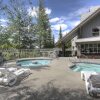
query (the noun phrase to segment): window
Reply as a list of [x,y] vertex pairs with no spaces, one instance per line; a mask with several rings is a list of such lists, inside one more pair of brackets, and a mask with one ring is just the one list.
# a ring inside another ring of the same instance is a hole
[[84,54],[100,54],[100,43],[95,43],[91,44],[81,44],[81,53]]
[[83,48],[85,47],[83,43],[81,46],[81,49],[85,49]]
[[98,53],[100,53],[100,48],[98,48]]
[[98,48],[100,48],[100,44],[98,44]]
[[83,53],[85,50],[85,45],[83,43],[81,46],[81,52]]
[[98,44],[98,53],[100,53],[100,44]]
[[94,28],[93,30],[92,28],[92,32],[93,36],[99,36],[99,34],[100,30],[98,28]]

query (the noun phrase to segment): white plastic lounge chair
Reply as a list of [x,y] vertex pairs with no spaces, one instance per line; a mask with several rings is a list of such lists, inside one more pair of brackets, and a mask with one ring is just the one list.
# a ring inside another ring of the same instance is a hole
[[30,74],[31,73],[30,69],[26,69],[22,68],[20,69],[15,71],[14,74],[19,77],[22,76],[26,76]]
[[94,72],[84,72],[84,73],[83,77],[84,76],[83,80],[85,80],[86,91],[88,95],[89,93],[88,88],[89,84],[88,80],[91,75],[96,75],[98,73]]
[[17,76],[26,75],[27,74],[28,76],[31,72],[29,68],[21,68],[19,69],[11,67],[12,68],[0,68],[0,71],[5,72],[6,71],[7,72],[11,72],[15,75]]
[[17,68],[10,67],[10,68],[7,69],[12,72],[17,71]]
[[1,78],[0,79],[0,83],[4,85],[12,86],[15,85],[16,81],[17,83],[17,78],[10,79],[3,77]]
[[31,69],[26,69],[22,68],[18,70],[16,69],[11,68],[7,70],[8,69],[2,68],[0,70],[0,83],[4,85],[12,86],[15,85],[16,81],[17,83],[18,78],[22,77],[26,77],[27,76],[31,73],[30,70]]
[[7,70],[11,72],[13,72],[17,70],[17,68],[11,67],[9,68],[0,68],[0,70]]
[[89,95],[95,97],[97,97],[99,95],[100,97],[100,75],[91,75],[88,80],[87,82],[88,84],[87,90]]
[[[4,85],[13,86],[17,81],[17,77],[15,75],[11,75],[10,77],[7,75],[1,72],[0,73],[0,83]],[[10,74],[11,74],[11,73],[10,72]]]
[[81,72],[81,79],[84,80],[85,80],[86,91],[88,95],[89,93],[89,84],[88,79],[89,79],[91,75],[97,75],[99,74],[95,72],[91,72],[87,71],[88,72],[85,71]]
[[92,71],[81,71],[81,79],[85,81],[85,79],[88,80],[88,78],[92,75],[97,75],[99,73]]

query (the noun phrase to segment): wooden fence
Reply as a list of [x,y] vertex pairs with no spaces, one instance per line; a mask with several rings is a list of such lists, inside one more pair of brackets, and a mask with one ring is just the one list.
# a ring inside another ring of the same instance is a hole
[[53,54],[53,49],[19,49],[21,50],[13,49],[1,49],[0,51],[5,59],[8,60],[14,60],[20,58],[27,58],[40,57],[49,57],[52,52]]

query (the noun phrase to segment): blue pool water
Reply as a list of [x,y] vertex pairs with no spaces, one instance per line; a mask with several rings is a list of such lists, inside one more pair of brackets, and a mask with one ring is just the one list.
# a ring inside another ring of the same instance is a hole
[[23,67],[32,67],[32,68],[36,67],[47,66],[50,62],[52,60],[46,59],[48,60],[44,59],[40,59],[36,60],[20,60],[16,62],[17,65]]
[[91,71],[100,72],[100,64],[96,64],[86,63],[77,63],[77,64],[70,67],[73,71],[77,72],[86,71]]

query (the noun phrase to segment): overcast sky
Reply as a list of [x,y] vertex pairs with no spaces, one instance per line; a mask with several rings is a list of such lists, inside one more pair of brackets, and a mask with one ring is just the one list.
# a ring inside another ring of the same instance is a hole
[[[88,11],[89,8],[93,6],[99,6],[100,4],[100,0],[45,0],[46,13],[49,15],[51,25],[52,31],[55,36],[56,41],[57,41],[59,32],[59,27],[61,26],[62,28],[62,32],[64,36],[67,33],[77,25],[80,23],[80,15],[85,12]],[[35,9],[37,8],[38,4],[38,0],[33,0],[34,8]],[[32,13],[33,17],[35,14],[35,13],[33,10]],[[3,19],[1,19],[4,23],[6,20],[2,18]]]

